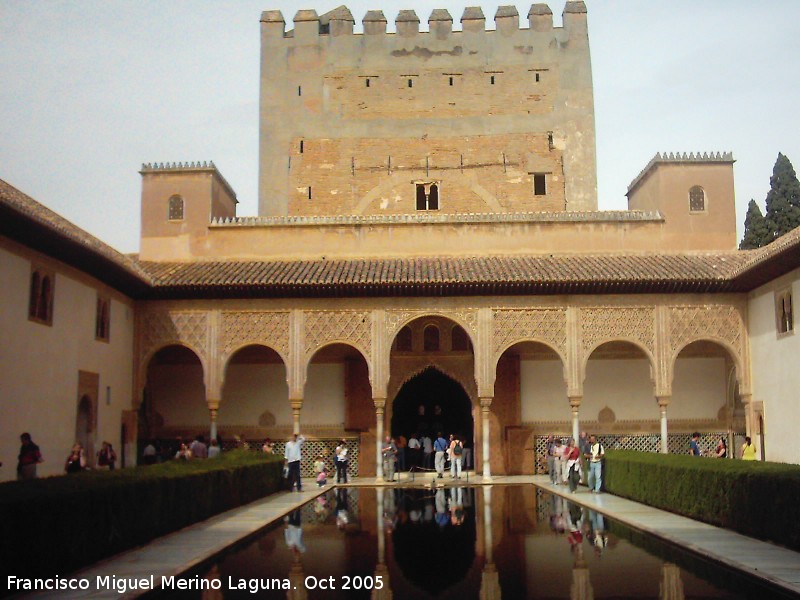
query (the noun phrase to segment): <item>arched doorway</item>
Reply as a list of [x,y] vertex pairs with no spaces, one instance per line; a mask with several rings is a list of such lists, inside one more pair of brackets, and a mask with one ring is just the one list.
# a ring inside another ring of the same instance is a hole
[[439,431],[446,437],[455,433],[463,438],[467,447],[472,447],[474,435],[474,423],[472,413],[472,404],[466,392],[458,382],[434,367],[429,367],[414,376],[403,385],[394,399],[391,424],[391,434],[396,437],[402,435],[407,438],[414,434],[435,436]]

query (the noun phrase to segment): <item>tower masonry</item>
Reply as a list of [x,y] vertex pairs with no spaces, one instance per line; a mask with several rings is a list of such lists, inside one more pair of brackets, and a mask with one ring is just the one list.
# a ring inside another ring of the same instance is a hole
[[466,8],[461,17],[461,31],[453,31],[453,18],[447,10],[435,9],[428,19],[428,32],[420,32],[420,20],[414,10],[401,10],[395,20],[395,33],[387,33],[387,20],[381,10],[368,11],[363,20],[363,33],[355,34],[353,14],[344,6],[320,16],[313,10],[298,10],[289,31],[280,11],[265,11],[261,17],[260,142],[259,213],[264,216],[400,215],[435,211],[440,214],[597,210],[594,108],[586,8],[583,1],[569,1],[564,8],[562,27],[553,27],[553,15],[547,4],[534,4],[528,12],[528,27],[522,27],[515,6],[500,6],[494,17],[494,29],[488,29],[481,8]]

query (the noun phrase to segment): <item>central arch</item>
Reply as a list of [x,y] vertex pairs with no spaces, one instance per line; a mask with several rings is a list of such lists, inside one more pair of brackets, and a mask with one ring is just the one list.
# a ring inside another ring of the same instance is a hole
[[394,437],[403,436],[408,438],[413,434],[434,436],[440,431],[446,438],[451,434],[459,435],[464,441],[467,447],[473,447],[474,431],[474,423],[472,411],[472,403],[469,396],[460,383],[433,366],[429,366],[403,384],[394,399],[392,409],[391,432]]

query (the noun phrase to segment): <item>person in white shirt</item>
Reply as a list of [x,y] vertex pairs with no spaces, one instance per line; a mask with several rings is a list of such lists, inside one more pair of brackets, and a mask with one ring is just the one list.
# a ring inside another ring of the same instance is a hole
[[335,450],[335,465],[336,469],[337,483],[347,483],[348,481],[347,473],[348,463],[348,449],[346,445],[346,440],[342,439]]
[[293,434],[293,438],[286,442],[284,455],[288,470],[288,479],[291,489],[296,486],[298,492],[302,492],[302,485],[300,467],[302,458],[301,453],[302,446],[305,440],[304,436],[297,434]]

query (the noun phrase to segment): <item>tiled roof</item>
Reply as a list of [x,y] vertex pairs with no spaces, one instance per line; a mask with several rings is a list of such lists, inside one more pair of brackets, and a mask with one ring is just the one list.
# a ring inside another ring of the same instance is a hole
[[290,261],[226,261],[175,263],[142,262],[142,266],[153,278],[155,296],[185,297],[211,295],[219,297],[308,296],[334,297],[346,296],[514,295],[525,294],[715,292],[734,291],[730,274],[750,261],[751,252],[731,252],[718,254],[686,255],[645,254],[639,255],[563,255],[439,258],[306,260]]
[[131,258],[119,252],[4,181],[0,179],[0,234],[82,270],[131,296],[137,296],[151,284],[150,276]]

